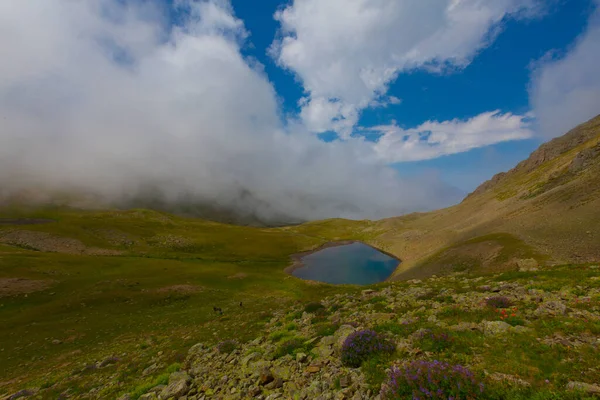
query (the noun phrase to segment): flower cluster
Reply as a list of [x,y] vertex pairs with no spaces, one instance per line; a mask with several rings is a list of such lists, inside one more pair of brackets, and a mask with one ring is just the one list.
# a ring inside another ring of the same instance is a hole
[[460,365],[451,365],[447,363],[438,361],[425,361],[419,360],[410,363],[400,368],[394,366],[389,373],[388,381],[382,385],[380,394],[382,399],[386,400],[407,399],[435,399],[454,400],[463,399],[468,400],[480,398],[484,391],[484,387],[470,370]]
[[512,306],[512,302],[507,297],[503,296],[493,296],[495,297],[491,297],[486,300],[486,304],[491,307],[498,308],[508,308]]
[[395,348],[394,344],[379,334],[372,330],[362,330],[350,334],[343,343],[341,351],[341,360],[344,365],[356,368],[360,366],[366,359],[373,355],[381,353],[393,353]]
[[494,311],[500,314],[500,319],[503,320],[507,319],[511,317],[516,317],[517,315],[517,307],[512,307],[512,310],[509,310],[512,312],[508,312],[507,309],[503,309],[499,310],[497,309]]
[[237,342],[233,340],[225,340],[227,341],[220,342],[217,346],[218,351],[221,353],[228,353],[226,354],[233,352],[238,346]]

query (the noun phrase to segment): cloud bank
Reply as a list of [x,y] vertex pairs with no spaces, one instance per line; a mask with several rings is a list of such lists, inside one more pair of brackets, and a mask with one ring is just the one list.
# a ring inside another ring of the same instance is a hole
[[578,124],[582,123],[594,117],[600,113],[600,46],[600,0],[594,0],[595,11],[590,18],[587,28],[572,47],[564,56],[557,58],[552,58],[550,54],[546,59],[539,62],[534,70],[530,91],[530,102],[539,124],[539,133],[546,138],[553,138],[566,132]]
[[446,155],[464,152],[472,149],[486,146],[505,141],[529,139],[535,134],[529,127],[528,118],[509,113],[501,114],[499,110],[484,113],[465,121],[457,120],[440,122],[434,121],[428,121],[415,128],[409,129],[403,129],[397,125],[377,126],[370,129],[383,134],[375,145],[375,149],[380,157],[389,163],[424,160],[431,159]]
[[543,10],[542,3],[534,0],[351,0],[295,0],[290,5],[276,14],[282,30],[281,38],[273,43],[271,52],[279,64],[295,73],[304,86],[306,96],[301,103],[301,117],[310,131],[319,132],[333,130],[345,138],[349,137],[358,121],[362,109],[381,101],[386,103],[388,86],[399,73],[421,68],[436,72],[462,68],[468,65],[479,50],[487,46],[500,31],[505,18],[529,18],[540,14]]
[[306,132],[304,126],[286,125],[280,120],[276,93],[260,67],[242,57],[239,49],[247,35],[242,21],[236,18],[229,3],[223,0],[202,1],[180,0],[175,3],[187,18],[178,26],[171,26],[165,9],[154,3],[101,0],[78,2],[56,0],[0,1],[0,48],[4,49],[0,72],[0,195],[8,196],[24,188],[89,192],[106,201],[127,201],[152,192],[167,202],[200,202],[254,216],[263,221],[316,219],[329,217],[378,218],[437,207],[457,200],[457,193],[433,177],[403,180],[379,158],[372,145],[360,139],[326,144]]

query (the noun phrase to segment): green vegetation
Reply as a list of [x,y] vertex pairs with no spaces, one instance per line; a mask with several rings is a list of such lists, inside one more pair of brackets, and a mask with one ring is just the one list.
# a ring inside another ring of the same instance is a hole
[[[121,359],[117,364],[97,369],[94,374],[119,374],[119,388],[140,385],[139,377],[159,351],[161,362],[168,364],[180,361],[189,347],[198,342],[213,343],[230,339],[245,341],[257,336],[274,311],[299,301],[316,303],[326,295],[347,291],[347,288],[310,284],[287,275],[283,270],[290,262],[290,255],[313,248],[329,240],[326,233],[318,234],[317,226],[301,227],[264,229],[226,225],[203,220],[189,219],[147,210],[115,211],[86,211],[47,208],[33,210],[13,209],[0,211],[0,217],[52,219],[56,222],[36,225],[0,225],[0,279],[22,279],[21,283],[42,282],[45,286],[25,285],[14,293],[0,293],[0,350],[0,381],[12,382],[0,387],[0,395],[10,393],[27,382],[37,386],[49,385],[56,396],[66,388],[54,383],[78,370],[80,365],[94,363],[115,355]],[[72,385],[85,390],[85,375],[74,374]],[[156,370],[147,379],[149,385],[162,372]],[[348,232],[358,229],[358,224],[348,222]],[[287,324],[285,332],[293,331],[293,324]],[[214,311],[213,307],[222,308],[223,314]],[[114,255],[103,255],[102,250]],[[103,395],[111,397],[110,390]]]

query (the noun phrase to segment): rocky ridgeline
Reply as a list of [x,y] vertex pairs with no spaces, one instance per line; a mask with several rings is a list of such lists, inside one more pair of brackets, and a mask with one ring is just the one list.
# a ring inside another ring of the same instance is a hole
[[[349,335],[356,331],[390,325],[415,328],[410,334],[388,332],[384,333],[396,346],[397,364],[415,359],[432,360],[437,358],[435,353],[422,348],[422,339],[433,327],[445,332],[476,332],[488,340],[509,340],[519,335],[531,335],[532,339],[547,345],[599,350],[600,336],[586,332],[568,335],[559,332],[537,338],[533,321],[546,318],[578,318],[588,321],[600,321],[600,308],[597,303],[588,307],[572,308],[572,304],[583,304],[600,299],[600,288],[580,286],[564,286],[555,291],[527,288],[528,284],[513,282],[495,282],[489,277],[469,278],[456,275],[451,277],[431,278],[425,282],[411,281],[411,285],[393,285],[380,290],[365,290],[359,295],[337,295],[323,300],[320,304],[298,308],[276,314],[266,326],[265,335],[247,343],[224,342],[217,346],[195,345],[189,350],[184,371],[172,373],[168,385],[159,385],[140,397],[145,400],[168,399],[190,400],[213,399],[380,399],[378,386],[370,384],[362,369],[344,366],[341,361],[342,346]],[[458,318],[450,322],[440,316],[450,308],[466,314],[490,309],[490,298],[511,304],[527,305],[518,311],[519,319],[513,318],[502,309],[496,309],[498,319],[467,323]],[[487,373],[485,361],[475,355],[470,360],[469,368],[484,372],[486,380],[525,387],[531,384],[520,377],[499,372]],[[560,390],[578,390],[590,393],[600,393],[600,387],[589,382],[571,381]],[[125,394],[120,400],[130,399]]]

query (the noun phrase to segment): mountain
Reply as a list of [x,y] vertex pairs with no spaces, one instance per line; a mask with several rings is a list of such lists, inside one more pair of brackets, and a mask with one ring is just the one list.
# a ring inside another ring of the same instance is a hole
[[467,269],[505,270],[527,261],[531,263],[556,264],[594,262],[600,260],[600,157],[600,115],[567,133],[544,144],[510,171],[498,174],[480,186],[456,206],[428,213],[414,214],[379,221],[373,229],[380,233],[369,242],[403,259],[403,263],[394,276],[396,280]]

